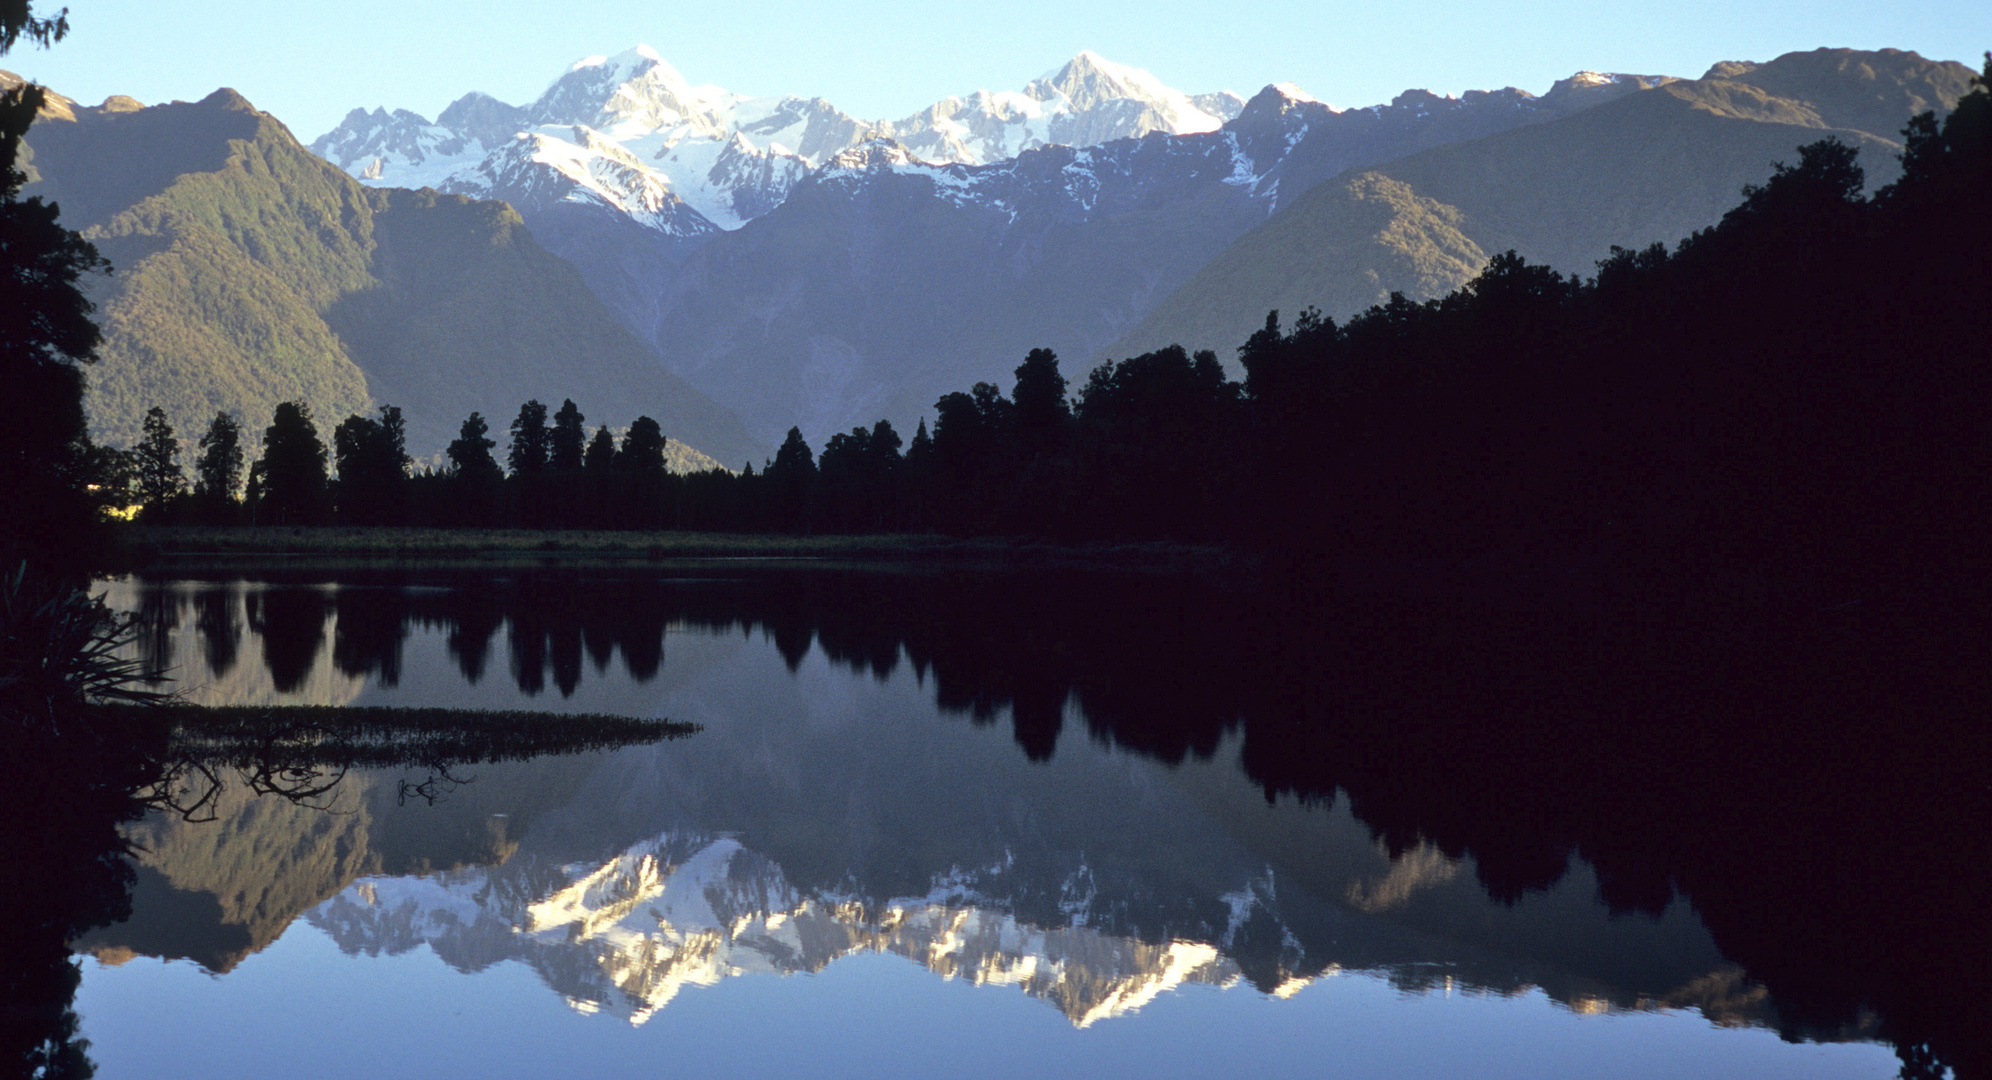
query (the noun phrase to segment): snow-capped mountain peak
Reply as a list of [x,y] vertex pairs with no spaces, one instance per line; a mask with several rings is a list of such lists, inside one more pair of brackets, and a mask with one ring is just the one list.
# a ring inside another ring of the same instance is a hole
[[527,122],[541,125],[584,124],[619,138],[629,138],[666,130],[693,133],[703,137],[722,138],[728,132],[717,114],[737,98],[714,86],[695,86],[648,46],[640,45],[612,56],[594,56],[577,62],[526,109]]
[[1159,103],[1173,95],[1182,96],[1147,71],[1116,63],[1086,49],[1069,61],[1028,84],[1022,93],[1041,101],[1067,101],[1076,109],[1090,108],[1114,99],[1131,98]]
[[1319,102],[1319,100],[1292,82],[1280,82],[1272,84],[1267,88],[1289,101],[1300,102]]
[[875,137],[840,152],[824,163],[822,173],[826,175],[842,173],[878,171],[899,166],[928,164],[891,138]]
[[1675,80],[1671,77],[1618,73],[1609,73],[1586,70],[1577,72],[1570,77],[1556,82],[1542,98],[1545,103],[1560,102],[1568,109],[1587,107],[1621,95],[1655,87]]
[[1204,111],[1187,94],[1169,87],[1147,71],[1111,62],[1091,51],[1083,51],[1061,67],[1027,84],[1022,93],[1045,104],[1051,110],[1073,113],[1089,113],[1107,110],[1129,112],[1128,103],[1134,103],[1153,116],[1143,117],[1144,129],[1125,133],[1132,136],[1162,129],[1176,135],[1217,129],[1224,120]]
[[[685,237],[706,234],[671,208],[675,200],[698,211],[708,226],[731,230],[780,204],[797,181],[812,168],[847,170],[909,165],[995,163],[1044,145],[1086,146],[1158,132],[1178,134],[1212,131],[1240,113],[1246,102],[1228,91],[1191,97],[1164,84],[1150,73],[1085,52],[1019,91],[983,91],[944,100],[899,122],[869,122],[850,116],[819,97],[748,98],[711,85],[694,84],[647,44],[575,61],[531,103],[517,107],[477,93],[456,100],[434,123],[413,113],[357,110],[312,148],[366,182],[526,200],[527,208],[583,199],[621,208],[650,227]],[[547,175],[529,179],[532,168],[547,169]],[[867,144],[883,138],[892,149]]]

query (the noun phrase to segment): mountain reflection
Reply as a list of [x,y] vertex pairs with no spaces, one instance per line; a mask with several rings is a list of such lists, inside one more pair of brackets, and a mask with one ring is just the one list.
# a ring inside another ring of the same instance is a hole
[[[397,954],[424,944],[451,966],[470,973],[507,959],[525,962],[573,1007],[642,1022],[689,986],[711,986],[730,976],[815,973],[853,952],[885,952],[910,959],[945,977],[967,977],[979,985],[1011,985],[1053,1004],[1079,1027],[1136,1010],[1159,994],[1186,982],[1227,985],[1240,979],[1239,968],[1213,945],[1183,940],[1151,944],[1074,925],[1038,928],[999,911],[963,904],[959,895],[943,900],[899,900],[875,909],[856,901],[806,897],[785,880],[778,866],[729,839],[696,842],[667,836],[638,846],[606,864],[567,879],[578,867],[543,867],[528,859],[513,860],[500,871],[466,870],[425,878],[385,878],[359,882],[305,916],[348,953]],[[520,880],[542,882],[538,894],[517,890]]]
[[[1384,971],[1406,986],[1540,987],[1574,1009],[1694,1006],[1720,1022],[1770,1024],[1790,1038],[1884,1037],[1901,1048],[1905,1075],[1986,1075],[1988,934],[1978,913],[1992,886],[1983,830],[1992,794],[1975,770],[1987,759],[1982,622],[1937,609],[1808,615],[1780,624],[1653,624],[1634,613],[1555,613],[1323,598],[1309,589],[1175,578],[766,571],[744,578],[510,570],[124,583],[121,602],[155,627],[145,646],[210,679],[192,691],[202,701],[367,700],[469,688],[567,700],[614,692],[718,710],[699,740],[602,761],[583,781],[532,784],[534,807],[502,806],[492,776],[435,814],[447,843],[383,811],[337,873],[271,868],[284,901],[211,916],[212,945],[162,946],[142,931],[148,899],[257,894],[173,865],[181,838],[148,832],[132,922],[91,947],[194,957],[220,971],[303,915],[353,951],[394,951],[424,943],[467,971],[502,957],[525,961],[570,1002],[638,1018],[686,986],[740,972],[812,970],[854,950],[893,951],[948,975],[1021,985],[1081,1021],[1138,1000],[1156,980],[1241,981],[1269,994],[1336,970]],[[952,726],[835,712],[863,683],[910,715],[932,709],[970,721]],[[1154,764],[1114,779],[1108,746]],[[1004,723],[1005,759],[973,739]],[[1187,822],[1220,822],[1200,841]]]

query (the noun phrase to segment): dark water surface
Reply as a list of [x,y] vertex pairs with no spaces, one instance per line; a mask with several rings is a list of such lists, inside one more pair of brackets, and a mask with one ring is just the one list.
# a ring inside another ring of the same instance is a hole
[[457,771],[356,771],[309,806],[230,786],[205,823],[158,812],[127,828],[138,849],[131,918],[82,936],[81,1032],[103,1077],[249,1076],[281,1062],[333,1063],[342,1076],[513,1076],[684,1072],[810,1076],[1207,1075],[1220,1069],[1310,1075],[1877,1077],[1967,1072],[1981,1049],[1986,949],[1985,785],[1954,778],[1956,749],[1916,729],[1957,704],[1899,655],[1875,663],[1868,626],[1772,642],[1697,640],[1514,614],[1367,610],[1207,582],[1129,577],[759,571],[741,576],[607,569],[313,574],[115,581],[111,601],[144,617],[144,648],[196,703],[447,706],[664,717],[703,725],[690,739]]

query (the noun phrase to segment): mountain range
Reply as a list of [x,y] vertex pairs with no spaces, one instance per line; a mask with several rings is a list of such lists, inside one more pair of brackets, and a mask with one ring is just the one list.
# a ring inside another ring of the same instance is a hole
[[1285,83],[1268,86],[1248,100],[1174,92],[1145,74],[1085,53],[1014,93],[953,98],[900,122],[860,123],[816,98],[743,99],[712,87],[692,87],[650,49],[580,62],[530,105],[513,107],[468,95],[432,125],[409,113],[359,112],[312,145],[371,183],[419,182],[512,202],[546,246],[573,262],[597,294],[680,375],[738,415],[767,443],[795,424],[812,440],[885,417],[907,427],[942,394],[984,379],[1001,384],[1030,347],[1053,347],[1076,376],[1096,361],[1176,343],[1230,353],[1272,308],[1316,307],[1342,318],[1400,290],[1416,300],[1450,291],[1506,247],[1572,272],[1585,272],[1613,246],[1673,240],[1712,222],[1798,145],[1833,133],[1861,145],[1872,176],[1887,178],[1902,124],[1918,110],[1947,108],[1969,85],[1970,69],[1901,53],[1827,50],[1717,67],[1696,80],[1582,71],[1538,96],[1513,88],[1445,97],[1413,89],[1378,107],[1338,110]]
[[1252,95],[1179,93],[1143,72],[1085,53],[1015,91],[949,98],[900,121],[860,121],[817,97],[749,97],[691,83],[650,49],[581,60],[524,106],[469,93],[432,121],[407,111],[357,110],[305,150],[280,123],[231,92],[147,109],[124,97],[90,108],[57,98],[28,138],[37,184],[119,267],[93,286],[107,336],[89,404],[99,438],[130,442],[146,406],[160,403],[186,438],[219,409],[236,408],[255,426],[277,401],[303,396],[326,423],[383,402],[403,407],[416,453],[434,454],[473,408],[502,425],[524,399],[575,399],[594,422],[657,416],[671,436],[728,463],[761,458],[792,424],[811,441],[886,417],[908,431],[940,395],[985,380],[1002,384],[1029,348],[1054,348],[1076,381],[1092,363],[1176,343],[1228,355],[1272,308],[1345,317],[1398,291],[1419,300],[1457,287],[1502,249],[1581,274],[1613,247],[1672,241],[1712,222],[1799,145],[1831,134],[1859,146],[1872,184],[1890,178],[1903,122],[1924,109],[1946,110],[1969,86],[1970,68],[1898,51],[1825,50],[1715,66],[1700,79],[1580,72],[1539,96],[1514,88],[1444,97],[1415,89],[1373,108],[1336,109],[1285,83]]
[[948,98],[898,122],[860,120],[819,97],[748,97],[708,85],[694,85],[646,45],[622,53],[581,59],[529,105],[510,106],[481,93],[466,94],[432,121],[406,110],[354,109],[338,126],[312,142],[311,150],[373,184],[502,195],[517,204],[561,201],[582,192],[664,234],[691,238],[736,228],[774,207],[799,178],[843,151],[872,139],[891,138],[925,161],[972,164],[1006,160],[1027,149],[1049,145],[1082,146],[1159,131],[1174,134],[1214,130],[1241,110],[1244,101],[1230,92],[1190,96],[1167,87],[1151,75],[1086,52],[1017,91]]

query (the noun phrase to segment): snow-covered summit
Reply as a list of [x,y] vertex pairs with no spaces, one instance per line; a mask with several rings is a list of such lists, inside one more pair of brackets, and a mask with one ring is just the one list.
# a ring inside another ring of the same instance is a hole
[[1289,101],[1309,103],[1319,102],[1319,99],[1308,93],[1292,82],[1280,82],[1268,85],[1267,90],[1271,91],[1278,97]]
[[1584,70],[1556,82],[1541,98],[1546,102],[1565,102],[1574,107],[1587,107],[1624,94],[1651,88],[1675,81],[1675,77],[1603,72]]
[[518,107],[475,92],[450,105],[434,122],[407,110],[356,110],[311,148],[367,183],[526,199],[529,206],[581,201],[610,208],[670,235],[703,235],[675,206],[693,209],[716,229],[732,229],[773,208],[810,168],[853,169],[840,155],[879,139],[893,140],[906,163],[986,164],[1046,145],[1084,146],[1159,131],[1177,135],[1214,130],[1245,107],[1229,90],[1192,97],[1163,84],[1150,73],[1085,52],[1017,91],[983,91],[942,101],[898,122],[867,121],[851,116],[820,97],[746,97],[713,85],[694,84],[650,46],[640,44],[621,52],[576,60],[532,102]]
[[714,139],[728,135],[718,115],[736,97],[715,86],[695,86],[647,45],[640,45],[610,57],[586,57],[557,79],[526,110],[528,122],[536,124],[583,124],[618,137],[634,137],[662,130],[678,130]]
[[1144,103],[1179,125],[1175,133],[1215,129],[1221,121],[1200,109],[1187,94],[1169,87],[1147,71],[1119,64],[1084,50],[1067,63],[1029,83],[1022,91],[1025,95],[1052,106],[1064,105],[1066,111],[1081,112],[1105,106],[1117,101],[1128,100]]
[[1159,131],[1177,135],[1214,131],[1244,107],[1243,99],[1228,90],[1194,97],[1169,87],[1148,72],[1110,61],[1086,50],[1015,92],[979,90],[965,97],[950,97],[900,121],[878,125],[878,133],[892,136],[918,156],[932,162],[986,164],[1009,159],[1025,151],[1048,145],[1084,147]]

